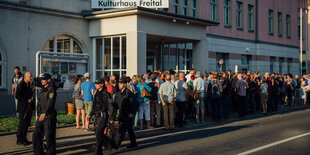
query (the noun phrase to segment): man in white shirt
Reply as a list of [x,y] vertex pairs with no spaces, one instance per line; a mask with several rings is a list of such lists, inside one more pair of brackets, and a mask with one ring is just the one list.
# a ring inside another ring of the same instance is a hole
[[195,69],[193,68],[191,68],[189,72],[190,73],[185,76],[186,80],[186,84],[187,83],[191,80],[191,77],[194,73],[195,75]]
[[194,87],[194,92],[197,91],[201,92],[200,93],[200,96],[198,100],[197,98],[196,105],[196,117],[197,123],[200,123],[199,118],[199,109],[201,112],[201,122],[204,123],[204,95],[207,89],[207,84],[205,80],[201,78],[201,73],[199,72],[198,71],[195,75],[196,78],[193,83]]

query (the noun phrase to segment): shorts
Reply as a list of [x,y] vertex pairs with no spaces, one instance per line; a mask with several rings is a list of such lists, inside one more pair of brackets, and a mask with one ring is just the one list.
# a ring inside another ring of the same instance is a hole
[[[139,104],[139,119],[143,119],[145,117],[145,120],[149,121],[150,119],[150,103],[146,104],[147,103],[141,103],[143,104]],[[143,116],[144,113],[144,117]]]
[[93,101],[84,101],[85,109],[86,116],[90,116],[89,115],[92,109]]
[[200,99],[196,100],[196,104],[195,105],[198,110],[199,108],[202,109],[204,109],[204,97],[200,97],[198,98]]
[[84,108],[84,102],[82,100],[76,99],[75,100],[75,106],[77,110],[85,109]]
[[268,93],[262,93],[261,96],[261,102],[265,102],[264,103],[268,102]]

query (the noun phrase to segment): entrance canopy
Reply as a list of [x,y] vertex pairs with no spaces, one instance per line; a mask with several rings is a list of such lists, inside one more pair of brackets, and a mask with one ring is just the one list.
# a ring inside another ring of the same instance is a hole
[[[154,51],[159,55],[157,59],[151,61],[156,61],[156,69],[163,69],[164,63],[163,59],[165,46],[169,46],[169,50],[185,49],[190,47],[193,52],[191,59],[194,59],[192,66],[187,66],[187,69],[194,67],[199,70],[204,71],[207,67],[207,60],[208,56],[206,38],[206,27],[217,25],[218,23],[202,19],[151,9],[138,7],[133,8],[117,9],[109,10],[85,13],[85,18],[89,20],[89,36],[93,38],[93,60],[98,60],[98,52],[105,53],[99,56],[103,59],[101,67],[97,68],[95,61],[94,64],[94,72],[106,72],[103,70],[109,70],[113,75],[113,61],[122,64],[122,62],[126,61],[126,67],[117,65],[119,66],[121,75],[123,73],[128,75],[141,74],[145,73],[147,69],[151,68],[147,62],[151,48],[149,47],[156,47],[160,49],[159,51]],[[118,44],[114,47],[113,38],[119,36],[126,36],[126,43]],[[121,57],[114,57],[115,49],[124,51],[125,46],[126,48],[126,55],[122,54]],[[108,45],[104,43],[104,39],[99,40],[99,44],[104,46],[97,47],[98,38],[108,38],[113,41]],[[179,59],[177,58],[168,62],[177,62],[183,60],[183,58]],[[110,53],[107,50],[112,54],[107,57],[103,56],[106,53]],[[176,52],[175,56],[178,57],[179,52]],[[177,70],[178,67],[170,69]],[[107,65],[106,63],[111,63],[111,65]],[[186,47],[186,44],[191,44]],[[123,59],[125,55],[126,60]],[[108,46],[110,48],[104,48]],[[111,61],[107,60],[111,58]],[[111,66],[110,68],[106,66]]]

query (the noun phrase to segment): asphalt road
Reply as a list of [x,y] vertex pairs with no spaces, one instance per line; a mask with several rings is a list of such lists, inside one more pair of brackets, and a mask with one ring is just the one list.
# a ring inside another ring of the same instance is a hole
[[[133,154],[137,155],[142,154],[152,154],[156,155],[177,154],[219,154],[223,155],[228,154],[240,154],[240,153],[260,155],[276,154],[309,155],[310,153],[310,109],[297,111],[283,114],[279,114],[255,119],[237,121],[223,125],[209,126],[187,129],[182,131],[170,132],[155,136],[137,139],[139,147],[132,149],[124,149],[128,142],[127,140],[119,150],[110,152],[108,151],[104,151],[105,154]],[[251,150],[255,152],[247,152]],[[302,136],[295,138],[300,135]]]

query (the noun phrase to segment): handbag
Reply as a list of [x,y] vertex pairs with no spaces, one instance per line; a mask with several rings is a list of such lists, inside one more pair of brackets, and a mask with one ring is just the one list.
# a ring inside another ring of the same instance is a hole
[[146,90],[144,86],[144,83],[142,82],[143,89],[142,90],[141,96],[143,97],[147,97],[148,98],[152,97],[151,93]]
[[197,91],[194,91],[193,95],[193,99],[196,100],[200,97],[201,93],[202,92],[200,92],[196,90]]

